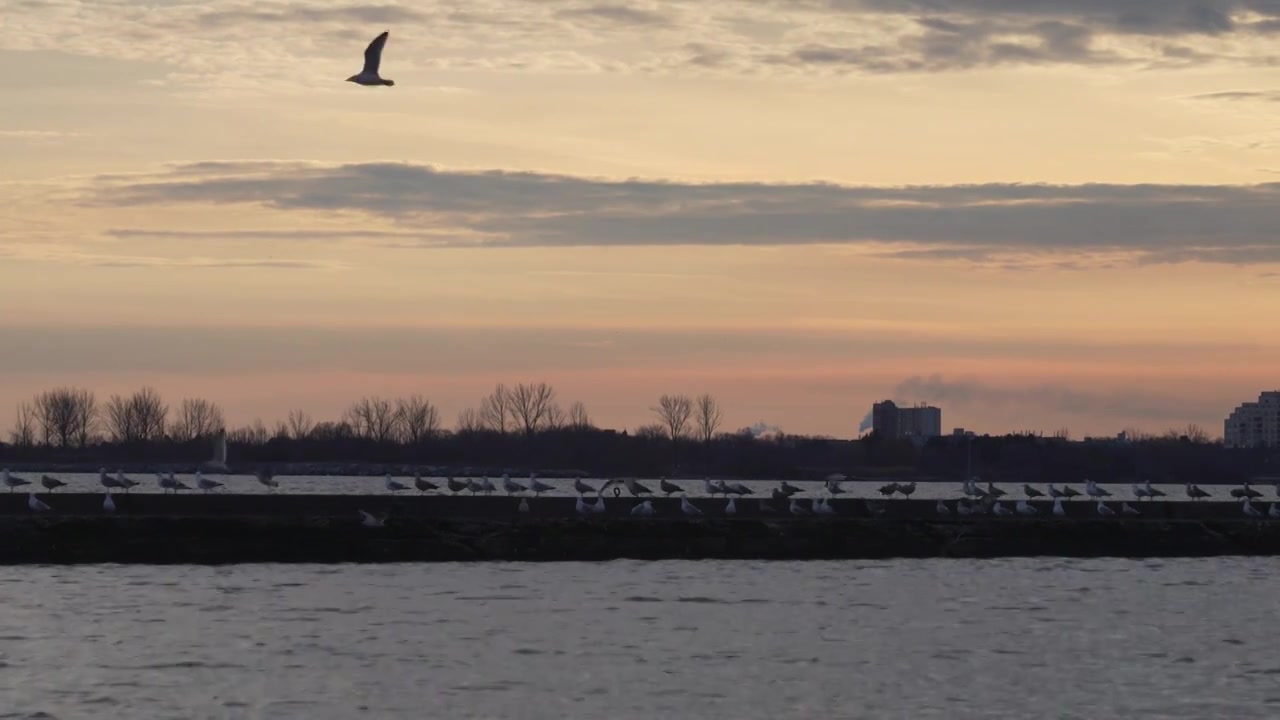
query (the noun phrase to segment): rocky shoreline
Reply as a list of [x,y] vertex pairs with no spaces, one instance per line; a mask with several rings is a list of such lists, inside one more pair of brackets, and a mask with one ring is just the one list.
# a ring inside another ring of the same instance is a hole
[[[1151,503],[1140,518],[1098,517],[1091,502],[1071,504],[1067,517],[936,517],[929,501],[896,501],[870,507],[856,499],[834,503],[838,517],[763,515],[747,501],[736,517],[713,514],[711,502],[704,505],[706,516],[689,519],[679,514],[678,499],[656,499],[657,517],[633,517],[627,512],[634,502],[615,502],[605,514],[581,517],[574,512],[574,498],[541,498],[530,502],[530,513],[517,512],[518,499],[503,497],[402,497],[343,495],[151,495],[116,496],[117,512],[104,513],[101,493],[44,496],[55,509],[43,514],[29,511],[24,495],[0,495],[0,564],[144,563],[148,564],[305,563],[469,561],[598,561],[616,559],[733,559],[784,560],[922,558],[1073,557],[1179,557],[1280,554],[1280,520],[1244,518],[1232,503]],[[388,519],[383,527],[362,526],[360,509]]]

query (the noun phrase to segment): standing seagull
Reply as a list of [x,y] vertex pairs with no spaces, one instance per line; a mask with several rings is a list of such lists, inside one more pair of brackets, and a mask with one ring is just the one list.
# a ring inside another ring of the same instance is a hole
[[206,493],[224,485],[224,483],[205,478],[198,470],[196,473],[196,479],[197,487],[202,491]]
[[10,475],[9,469],[4,469],[2,473],[4,485],[8,486],[10,492],[11,492],[18,487],[30,484],[29,481]]
[[270,469],[265,467],[259,469],[256,474],[257,481],[267,488],[269,493],[270,492],[279,487],[279,483],[274,478]]
[[67,483],[47,475],[42,475],[41,482],[42,486],[51,492],[53,492],[56,488],[66,486]]
[[361,72],[348,78],[347,81],[366,86],[394,86],[394,81],[380,77],[379,72],[382,51],[388,38],[389,32],[385,30],[369,44],[364,53],[364,64]]
[[420,494],[425,494],[425,492],[438,489],[437,485],[429,481],[424,479],[419,475],[415,475],[414,482],[415,487],[420,491]]
[[531,474],[529,480],[529,489],[533,491],[537,497],[540,493],[554,490],[554,487],[549,484],[542,482],[537,479],[536,474]]
[[37,498],[34,492],[28,492],[28,505],[31,510],[35,512],[43,512],[51,510],[50,506]]
[[667,481],[665,477],[660,479],[660,488],[668,497],[673,493],[680,492],[684,492],[682,487],[676,484]]
[[384,483],[386,490],[393,493],[398,491],[410,489],[405,485],[392,479],[391,475],[387,473],[384,478]]

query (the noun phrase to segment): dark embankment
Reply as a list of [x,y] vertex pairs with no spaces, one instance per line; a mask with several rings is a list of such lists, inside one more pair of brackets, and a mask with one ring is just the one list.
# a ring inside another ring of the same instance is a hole
[[[742,500],[736,517],[723,516],[724,501],[699,499],[704,518],[689,520],[680,515],[678,499],[655,499],[658,517],[631,517],[631,499],[606,499],[607,512],[585,518],[575,515],[575,498],[530,498],[530,514],[516,513],[516,498],[319,495],[119,495],[116,514],[104,514],[101,494],[41,495],[54,509],[43,514],[29,511],[25,494],[0,495],[0,563],[113,563],[374,562],[491,560],[542,561],[638,559],[870,559],[901,557],[1125,556],[1146,557],[1280,554],[1280,520],[1248,519],[1235,503],[1144,503],[1141,518],[1098,517],[1093,503],[1072,503],[1066,517],[937,517],[932,501],[895,501],[868,505],[859,499],[834,501],[839,517],[793,517],[786,513],[761,514],[754,500]],[[390,514],[385,527],[362,527],[357,509]]]

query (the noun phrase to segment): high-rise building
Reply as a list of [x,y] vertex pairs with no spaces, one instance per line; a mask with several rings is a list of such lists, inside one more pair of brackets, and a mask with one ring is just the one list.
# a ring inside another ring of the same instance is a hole
[[1224,446],[1229,447],[1243,448],[1254,447],[1280,447],[1280,391],[1270,391],[1261,393],[1257,402],[1246,402],[1237,407],[1224,422]]
[[923,403],[910,407],[898,407],[891,399],[872,404],[872,429],[881,437],[896,439],[907,437],[925,438],[942,436],[941,409]]

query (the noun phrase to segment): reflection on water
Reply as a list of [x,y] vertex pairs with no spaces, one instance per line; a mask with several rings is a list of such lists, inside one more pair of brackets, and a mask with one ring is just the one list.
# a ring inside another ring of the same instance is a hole
[[1133,560],[1040,559],[862,562],[611,562],[607,563],[178,567],[0,567],[0,717],[295,718],[530,718],[1101,717],[1274,717],[1280,714],[1280,655],[1272,650],[1271,616],[1280,584],[1272,558]]

